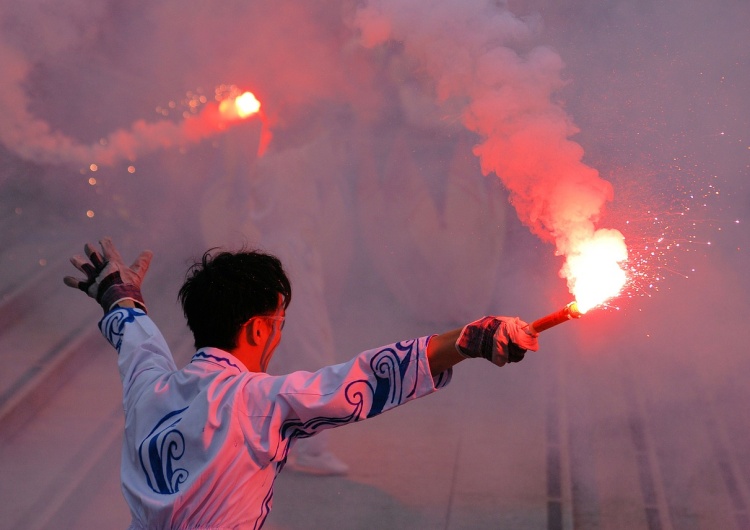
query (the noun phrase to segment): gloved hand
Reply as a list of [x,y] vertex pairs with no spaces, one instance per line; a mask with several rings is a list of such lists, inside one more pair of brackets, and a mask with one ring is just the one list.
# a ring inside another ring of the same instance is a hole
[[527,350],[535,351],[538,349],[537,334],[531,335],[524,330],[527,324],[517,318],[488,316],[471,323],[464,327],[456,343],[456,348],[461,355],[472,358],[482,357],[501,367],[508,362],[518,362],[522,360]]
[[71,262],[75,267],[86,275],[86,279],[82,280],[70,276],[64,277],[64,283],[71,287],[80,289],[96,300],[102,307],[105,313],[109,312],[118,302],[125,300],[131,300],[139,307],[145,311],[146,307],[140,289],[142,281],[148,269],[153,255],[151,251],[142,251],[130,267],[126,267],[123,260],[110,238],[106,237],[100,241],[103,252],[103,258],[92,244],[86,244],[84,248],[88,260],[78,255],[71,258]]

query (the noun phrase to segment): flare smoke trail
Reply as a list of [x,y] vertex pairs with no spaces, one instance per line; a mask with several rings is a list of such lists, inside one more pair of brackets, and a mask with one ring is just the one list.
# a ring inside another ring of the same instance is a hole
[[[0,41],[0,62],[3,66],[3,75],[0,81],[0,106],[3,116],[0,131],[0,142],[23,158],[39,163],[84,166],[91,164],[110,166],[125,160],[131,161],[154,151],[196,143],[220,133],[240,117],[223,113],[216,102],[210,101],[199,112],[187,115],[180,121],[147,121],[139,118],[128,127],[115,130],[97,142],[88,144],[52,128],[48,122],[35,116],[30,110],[31,102],[24,89],[36,61],[60,55],[75,53],[76,47],[92,37],[83,28],[95,31],[100,19],[107,14],[103,4],[94,9],[82,2],[71,1],[65,3],[65,15],[49,8],[42,2],[29,4],[17,3],[0,7],[0,17],[4,27],[14,22],[24,28],[28,27],[32,32],[23,41],[23,53],[13,42],[16,38],[6,36],[7,42]],[[216,99],[233,98],[240,93],[231,93],[235,87],[217,87]],[[38,42],[33,48],[27,45],[32,41]]]
[[361,31],[363,45],[371,47],[392,39],[402,43],[405,53],[435,80],[435,96],[445,109],[457,110],[465,127],[479,135],[482,140],[474,149],[485,175],[494,172],[508,189],[520,219],[541,239],[554,243],[557,253],[567,257],[560,276],[568,278],[569,286],[574,293],[579,263],[594,242],[604,242],[613,249],[614,267],[628,257],[622,235],[617,230],[596,228],[605,204],[613,198],[613,187],[593,169],[582,162],[583,148],[569,138],[579,131],[561,106],[554,101],[554,93],[565,85],[561,73],[564,66],[560,56],[549,47],[532,45],[538,30],[536,20],[518,18],[508,10],[505,3],[477,0],[433,2],[427,10],[419,0],[371,0],[356,15],[355,24]]
[[111,166],[123,160],[134,160],[141,156],[157,150],[197,143],[224,130],[231,121],[240,119],[236,116],[225,118],[217,103],[209,102],[199,114],[191,115],[178,122],[164,120],[151,123],[141,119],[135,121],[128,129],[118,129],[96,143],[86,145],[58,131],[53,131],[48,123],[33,116],[28,110],[28,100],[21,88],[28,73],[28,65],[18,53],[0,43],[0,54],[11,66],[5,79],[6,96],[5,101],[6,118],[11,127],[0,127],[0,141],[22,157],[39,163],[60,164],[71,164],[81,166],[92,164]]

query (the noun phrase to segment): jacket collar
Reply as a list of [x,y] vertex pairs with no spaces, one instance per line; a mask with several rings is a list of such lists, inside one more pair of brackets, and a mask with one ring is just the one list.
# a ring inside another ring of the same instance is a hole
[[216,369],[228,369],[237,371],[239,373],[249,371],[241,361],[230,353],[220,349],[211,347],[205,347],[197,351],[190,362],[198,362],[205,363],[216,366]]

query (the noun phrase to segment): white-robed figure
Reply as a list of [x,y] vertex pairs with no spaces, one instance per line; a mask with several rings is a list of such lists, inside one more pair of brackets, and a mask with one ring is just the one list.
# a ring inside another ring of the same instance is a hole
[[265,372],[282,336],[287,310],[292,298],[291,285],[277,257],[253,251],[207,253],[191,269],[180,291],[180,300],[197,349],[192,361],[179,371],[160,332],[148,316],[140,287],[152,256],[145,250],[128,268],[109,238],[102,239],[103,256],[87,243],[84,256],[74,256],[71,261],[87,278],[65,277],[65,284],[82,290],[98,301],[106,313],[100,323],[101,331],[118,352],[118,364],[123,385],[125,428],[121,466],[122,489],[132,515],[131,529],[180,528],[261,528],[271,509],[274,477],[282,470],[293,441],[314,436],[323,430],[367,419],[445,386],[451,380],[453,366],[468,357],[483,357],[498,365],[521,360],[527,349],[537,350],[537,339],[523,330],[523,321],[503,317],[487,317],[451,332],[394,343],[364,352],[345,363],[325,367],[315,372],[297,372],[276,377]]

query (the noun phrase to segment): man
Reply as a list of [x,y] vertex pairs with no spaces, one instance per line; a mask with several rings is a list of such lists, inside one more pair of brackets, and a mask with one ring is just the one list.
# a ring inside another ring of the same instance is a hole
[[348,362],[312,372],[298,372],[278,377],[264,373],[282,336],[286,309],[291,301],[291,285],[278,258],[258,252],[206,253],[191,269],[178,295],[198,350],[188,365],[178,371],[162,335],[147,315],[140,287],[152,257],[146,250],[128,268],[109,238],[101,240],[102,257],[91,244],[84,247],[87,258],[76,256],[70,260],[87,278],[65,277],[65,284],[82,290],[98,301],[106,313],[98,325],[105,337],[118,350],[118,364],[123,386],[125,425],[121,468],[123,493],[132,512],[131,529],[162,528],[261,528],[271,508],[274,479],[283,467],[292,443],[327,429],[370,418],[413,399],[429,394],[449,383],[454,365],[468,357],[483,357],[498,365],[521,360],[527,349],[537,350],[537,339],[523,331],[525,324],[517,319],[486,317],[457,330],[389,345],[363,352]]

